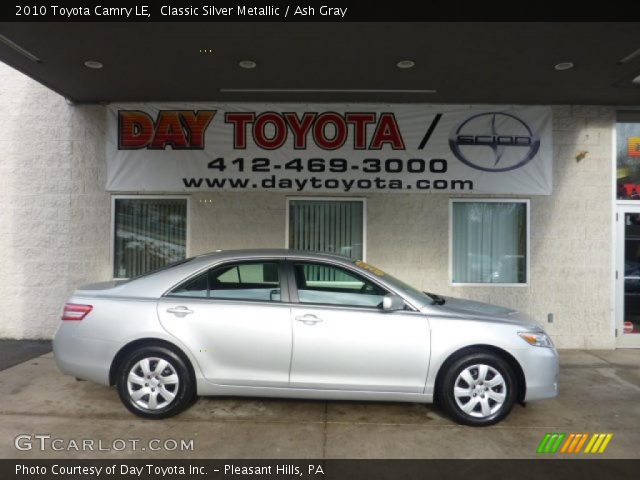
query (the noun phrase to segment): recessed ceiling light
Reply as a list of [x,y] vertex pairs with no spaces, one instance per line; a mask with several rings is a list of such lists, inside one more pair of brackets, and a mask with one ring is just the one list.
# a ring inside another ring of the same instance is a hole
[[103,64],[101,62],[93,60],[89,60],[84,62],[85,67],[92,69],[99,69],[103,68]]
[[632,83],[635,85],[640,86],[640,75],[639,75],[632,79]]
[[571,62],[561,62],[554,65],[554,69],[557,71],[561,71],[568,70],[574,67],[574,64]]
[[243,60],[238,63],[238,64],[241,68],[246,69],[252,69],[256,68],[257,65],[255,61],[249,60]]
[[415,66],[415,62],[412,60],[402,60],[398,62],[397,62],[396,66],[400,69],[407,69],[412,68]]

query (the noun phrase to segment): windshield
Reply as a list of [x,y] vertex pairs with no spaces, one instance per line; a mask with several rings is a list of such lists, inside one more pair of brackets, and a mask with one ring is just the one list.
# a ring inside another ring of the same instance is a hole
[[393,286],[397,290],[423,300],[427,303],[440,304],[444,303],[444,299],[437,295],[421,291],[401,280],[369,264],[360,260],[354,261],[355,265],[372,273],[378,277],[384,278],[385,281]]

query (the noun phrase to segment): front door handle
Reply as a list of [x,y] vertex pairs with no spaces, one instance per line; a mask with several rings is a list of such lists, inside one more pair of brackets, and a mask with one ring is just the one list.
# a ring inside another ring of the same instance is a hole
[[315,315],[311,314],[306,314],[304,315],[295,317],[295,320],[303,323],[306,325],[315,325],[315,324],[323,321],[323,320]]
[[172,308],[168,308],[166,311],[179,317],[183,317],[194,312],[187,307],[185,306],[179,306]]

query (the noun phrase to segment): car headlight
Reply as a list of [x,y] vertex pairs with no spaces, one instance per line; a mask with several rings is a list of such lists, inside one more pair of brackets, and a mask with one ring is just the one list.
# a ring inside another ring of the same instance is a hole
[[525,341],[530,345],[535,346],[542,347],[553,348],[553,344],[551,340],[547,334],[543,332],[519,332],[518,335]]

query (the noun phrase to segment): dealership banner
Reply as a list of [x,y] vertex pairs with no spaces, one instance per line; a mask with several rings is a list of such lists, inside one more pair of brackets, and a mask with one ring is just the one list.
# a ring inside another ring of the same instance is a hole
[[277,191],[306,193],[429,193],[550,195],[552,190],[552,141],[551,108],[542,106],[458,106],[407,104],[207,104],[126,104],[109,106],[107,154],[109,191],[130,192],[253,191]]

